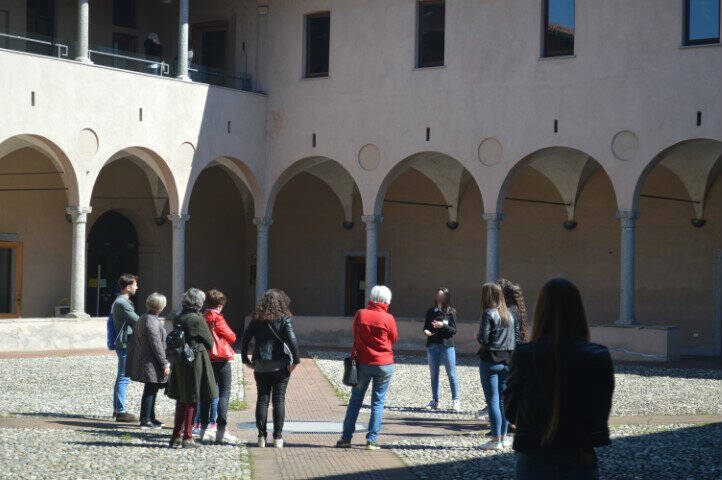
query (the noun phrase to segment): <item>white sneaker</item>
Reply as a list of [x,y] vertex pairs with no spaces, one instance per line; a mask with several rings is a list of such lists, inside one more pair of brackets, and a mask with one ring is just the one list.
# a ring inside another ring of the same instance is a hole
[[200,442],[204,442],[206,434],[207,429],[206,428],[202,428],[199,430],[198,437],[198,441]]
[[275,448],[283,448],[284,444],[284,440],[282,439],[274,439],[274,444]]
[[260,448],[265,448],[266,446],[266,438],[261,436],[259,436],[257,446]]
[[513,444],[513,437],[508,435],[503,438],[502,443],[504,448],[512,448]]
[[489,440],[489,441],[480,445],[480,448],[484,450],[503,450],[504,447],[501,441]]
[[425,408],[427,409],[425,410],[437,410],[438,408],[438,402],[433,400],[429,402]]
[[485,407],[484,409],[478,411],[476,418],[479,420],[488,420],[489,417],[488,408]]
[[231,434],[226,432],[225,427],[222,427],[217,429],[215,436],[215,443],[220,444],[226,443],[227,444],[237,444],[237,438]]
[[455,413],[459,413],[461,411],[461,407],[460,402],[457,398],[457,400],[453,400],[452,405],[452,409]]

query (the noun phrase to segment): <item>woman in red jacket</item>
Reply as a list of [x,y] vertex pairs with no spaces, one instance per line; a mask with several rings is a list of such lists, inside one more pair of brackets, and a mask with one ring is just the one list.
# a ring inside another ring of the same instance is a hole
[[371,414],[368,428],[366,448],[370,450],[378,450],[377,439],[381,426],[382,416],[387,390],[394,371],[392,346],[398,339],[397,327],[394,317],[387,312],[391,299],[391,292],[386,286],[373,286],[367,308],[357,311],[353,321],[353,336],[354,340],[352,355],[356,358],[358,366],[358,384],[353,387],[344,422],[342,437],[335,445],[339,448],[350,448],[357,418],[368,386],[372,382]]
[[[220,290],[212,289],[206,293],[206,302],[207,308],[204,312],[203,316],[214,338],[214,348],[209,352],[219,393],[215,438],[215,443],[235,443],[237,438],[226,432],[228,405],[231,390],[233,351],[231,346],[236,340],[236,335],[228,325],[221,312],[227,301],[226,297]],[[207,429],[209,433],[213,430],[208,428],[210,417],[211,401],[201,403],[201,423],[200,440],[203,442]]]

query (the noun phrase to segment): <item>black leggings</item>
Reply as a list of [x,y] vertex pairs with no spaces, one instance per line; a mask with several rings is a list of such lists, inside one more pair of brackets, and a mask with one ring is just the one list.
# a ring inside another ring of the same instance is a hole
[[[212,362],[212,365],[219,392],[219,397],[216,422],[218,427],[225,427],[227,423],[228,405],[231,392],[232,376],[232,367],[230,362],[225,361],[219,362]],[[209,423],[211,405],[211,401],[205,401],[201,403],[200,419],[202,427],[207,427]]]
[[285,368],[271,372],[254,373],[257,389],[256,420],[259,436],[266,437],[267,431],[266,427],[269,402],[272,398],[273,410],[273,421],[274,427],[273,438],[278,439],[282,438],[282,433],[285,416],[285,395],[290,376],[290,372]]
[[158,390],[166,385],[162,383],[145,383],[142,395],[140,417],[140,423],[146,423],[152,421],[157,421],[155,414],[155,404]]

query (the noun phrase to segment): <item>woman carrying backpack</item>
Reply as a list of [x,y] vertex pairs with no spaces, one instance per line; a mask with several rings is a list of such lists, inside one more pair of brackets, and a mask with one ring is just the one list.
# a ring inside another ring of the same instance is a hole
[[[263,296],[259,302],[249,324],[244,333],[242,345],[242,354],[243,362],[253,368],[257,388],[256,421],[258,432],[258,447],[266,447],[266,428],[269,399],[273,402],[274,447],[283,448],[282,432],[285,414],[285,393],[291,374],[300,361],[297,342],[289,309],[290,299],[283,290],[269,289]],[[255,337],[255,343],[252,360],[248,358],[249,343]]]
[[197,401],[209,401],[218,397],[218,390],[208,352],[213,346],[213,337],[204,319],[200,313],[205,301],[205,295],[200,289],[191,288],[184,293],[182,300],[182,311],[174,321],[175,328],[181,329],[185,334],[187,344],[195,353],[195,357],[191,362],[187,362],[180,358],[174,358],[166,392],[167,396],[177,400],[173,433],[170,442],[171,448],[185,447],[198,447],[192,436],[193,420]]

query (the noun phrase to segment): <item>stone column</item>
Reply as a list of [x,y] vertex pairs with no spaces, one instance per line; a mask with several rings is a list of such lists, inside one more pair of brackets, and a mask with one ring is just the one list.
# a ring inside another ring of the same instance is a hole
[[257,26],[256,49],[255,72],[255,76],[254,91],[265,91],[265,62],[268,21],[269,8],[267,4],[257,5]]
[[617,324],[622,325],[631,325],[636,324],[635,305],[636,286],[635,283],[635,234],[636,220],[639,216],[639,212],[635,211],[618,211],[617,216],[621,221],[620,267],[620,314]]
[[89,0],[78,0],[78,14],[77,37],[77,51],[76,60],[85,63],[92,63],[89,57],[89,19],[90,11]]
[[377,270],[378,260],[378,228],[383,219],[383,215],[365,215],[361,217],[366,226],[366,253],[365,276],[365,298],[368,303],[371,290],[378,282],[378,274]]
[[179,0],[179,20],[178,53],[178,65],[177,78],[184,80],[190,80],[188,72],[189,31],[189,0]]
[[75,318],[88,318],[89,316],[85,311],[86,275],[86,226],[87,216],[91,211],[91,207],[68,207],[65,212],[71,216],[72,224],[72,242],[70,311],[67,316]]
[[273,221],[270,217],[257,217],[252,221],[257,227],[256,280],[256,302],[258,302],[268,288],[269,267],[268,260],[268,249],[269,233],[270,227]]
[[499,250],[500,238],[500,228],[503,217],[503,213],[484,213],[483,216],[487,226],[486,249],[486,282],[495,282],[500,276],[500,262],[499,258],[500,254]]
[[175,311],[180,309],[182,296],[185,290],[185,226],[190,217],[188,214],[182,214],[174,213],[167,216],[172,223],[172,295],[170,311]]

